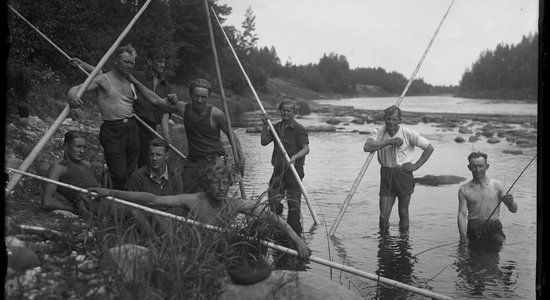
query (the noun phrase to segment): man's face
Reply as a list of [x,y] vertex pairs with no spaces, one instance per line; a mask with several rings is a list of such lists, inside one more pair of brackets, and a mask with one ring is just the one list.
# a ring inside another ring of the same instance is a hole
[[209,95],[209,93],[208,89],[200,87],[195,87],[193,90],[191,97],[192,99],[192,104],[195,109],[200,110],[204,109],[206,106],[206,101]]
[[149,162],[150,168],[154,171],[163,171],[166,164],[168,158],[168,154],[164,146],[149,146],[149,150],[148,154],[149,158]]
[[394,113],[393,115],[385,115],[384,119],[385,123],[386,129],[390,135],[394,135],[399,129],[399,124],[401,123],[401,119],[398,113]]
[[76,138],[70,143],[71,144],[66,146],[65,150],[67,157],[73,161],[77,162],[81,162],[84,158],[84,154],[87,146],[87,141],[83,138]]
[[115,61],[115,66],[119,72],[126,75],[127,74],[133,69],[135,62],[135,57],[128,53],[124,52],[125,53],[120,54],[116,60]]
[[218,201],[223,201],[227,196],[230,186],[231,186],[231,182],[227,176],[222,177],[224,178],[214,178],[209,182],[208,187],[208,192],[211,198]]
[[290,120],[294,118],[294,105],[290,104],[286,104],[280,109],[281,118],[285,121]]
[[162,57],[161,58],[149,59],[148,58],[148,63],[151,67],[153,71],[159,74],[163,72],[165,68],[166,63],[166,59]]
[[487,164],[485,158],[481,157],[477,157],[479,158],[474,158],[470,159],[470,161],[468,167],[471,172],[474,179],[480,179],[486,176],[486,172],[489,167],[489,164]]

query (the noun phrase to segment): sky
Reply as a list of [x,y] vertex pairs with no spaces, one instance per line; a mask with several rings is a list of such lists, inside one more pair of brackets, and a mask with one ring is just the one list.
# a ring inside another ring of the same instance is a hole
[[[274,46],[283,65],[288,61],[296,65],[318,63],[323,54],[335,53],[346,57],[351,68],[368,67],[383,67],[387,72],[396,71],[409,78],[418,64],[452,0],[247,0],[219,0],[217,4],[226,4],[234,9],[224,25],[232,25],[241,31],[246,9],[250,6],[256,18],[257,47]],[[455,0],[453,5],[416,77],[432,85],[458,85],[463,74],[479,57],[484,50],[492,50],[499,44],[518,44],[524,35],[538,32],[539,0]]]

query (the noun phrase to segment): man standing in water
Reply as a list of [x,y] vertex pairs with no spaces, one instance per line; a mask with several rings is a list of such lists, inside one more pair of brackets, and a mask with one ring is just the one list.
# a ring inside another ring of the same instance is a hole
[[[97,75],[84,92],[95,92],[95,96],[103,122],[100,128],[99,139],[104,151],[105,158],[114,188],[123,188],[128,176],[136,169],[139,151],[139,143],[138,128],[134,117],[133,105],[137,98],[134,85],[126,79],[134,65],[137,52],[130,44],[117,49],[114,55],[114,68],[110,72]],[[77,97],[77,92],[82,84],[73,87],[67,92],[72,107],[77,107],[83,104],[82,100]]]
[[501,246],[506,238],[502,230],[502,225],[499,219],[499,207],[501,201],[505,204],[510,212],[517,213],[517,204],[513,199],[512,194],[505,194],[505,191],[501,183],[486,176],[486,172],[489,167],[487,160],[487,154],[480,152],[472,152],[468,157],[468,167],[472,174],[473,179],[469,182],[461,186],[458,193],[459,204],[457,220],[461,243],[474,243],[485,241],[493,245]]
[[[399,227],[401,234],[408,234],[409,226],[409,212],[408,208],[415,184],[413,175],[413,171],[418,170],[429,158],[434,150],[429,141],[414,130],[401,126],[402,118],[402,114],[401,109],[394,105],[384,110],[384,115],[385,125],[373,133],[367,140],[364,146],[364,152],[370,152],[377,151],[377,157],[381,167],[380,173],[381,175],[379,198],[380,214],[379,222],[380,232],[385,235],[389,229],[389,222],[390,216],[396,197],[398,198]],[[423,149],[421,156],[415,163],[412,163],[412,157],[415,146]],[[383,134],[382,138],[378,142],[378,137]]]
[[[273,172],[269,185],[269,201],[273,211],[279,214],[282,214],[282,206],[280,202],[286,192],[288,210],[287,221],[298,235],[302,233],[300,204],[301,198],[301,190],[300,186],[277,143],[274,143],[274,147],[271,162],[274,168]],[[282,121],[274,125],[275,130],[281,141],[290,159],[290,163],[293,164],[301,180],[304,176],[304,165],[305,157],[309,152],[309,144],[308,135],[304,127],[294,120],[295,103],[289,99],[283,99],[279,105],[279,109]],[[263,116],[264,125],[261,134],[261,145],[266,146],[274,140],[273,133],[268,130],[267,117]]]

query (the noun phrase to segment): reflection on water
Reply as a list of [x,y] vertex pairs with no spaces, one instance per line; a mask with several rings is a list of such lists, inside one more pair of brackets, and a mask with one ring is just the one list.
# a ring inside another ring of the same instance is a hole
[[517,263],[514,261],[507,261],[503,263],[499,263],[499,254],[502,249],[502,246],[495,250],[482,247],[472,247],[461,245],[458,249],[457,254],[457,258],[453,265],[458,274],[458,279],[455,284],[458,290],[467,293],[463,296],[485,298],[494,296],[494,291],[497,286],[500,290],[499,297],[509,298],[518,298],[511,287],[516,283],[517,278],[516,271]]
[[[416,276],[414,273],[415,258],[412,257],[411,251],[411,247],[408,236],[398,236],[380,235],[378,243],[378,269],[377,274],[383,277],[387,278],[411,285],[416,280]],[[377,288],[377,297],[380,299],[407,299],[408,295],[408,292],[404,290],[393,288],[381,284]]]

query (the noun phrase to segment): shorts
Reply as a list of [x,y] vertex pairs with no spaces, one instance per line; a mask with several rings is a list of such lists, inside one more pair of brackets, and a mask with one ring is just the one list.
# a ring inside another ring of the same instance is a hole
[[392,197],[409,195],[413,193],[415,184],[413,174],[411,171],[406,173],[402,171],[401,167],[381,167],[380,172],[381,178],[380,185],[380,189],[379,196],[388,196]]
[[499,245],[503,243],[506,238],[505,234],[503,232],[503,228],[502,223],[498,220],[490,220],[486,222],[483,220],[472,219],[468,221],[467,234],[468,238],[471,243],[485,242]]

